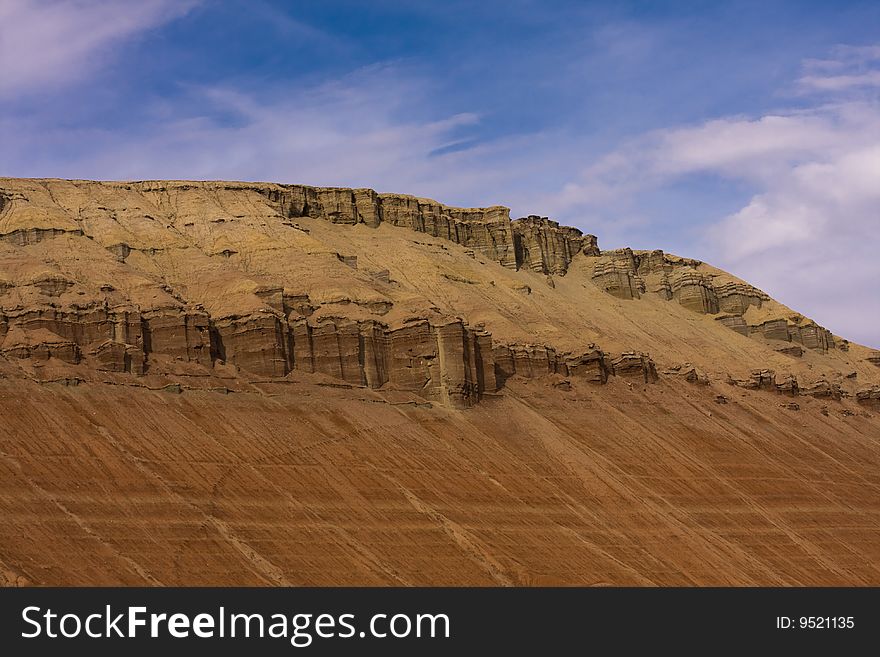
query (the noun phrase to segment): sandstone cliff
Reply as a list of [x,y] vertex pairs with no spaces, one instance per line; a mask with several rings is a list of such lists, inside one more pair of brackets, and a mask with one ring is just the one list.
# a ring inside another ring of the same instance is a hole
[[512,220],[506,207],[453,208],[431,200],[370,190],[238,182],[0,180],[0,505],[0,584],[880,584],[877,471],[880,462],[880,353],[842,339],[749,284],[700,261],[658,251],[600,250],[595,237],[538,215]]
[[[511,221],[506,207],[453,208],[431,200],[370,190],[253,183],[142,182],[120,183],[2,179],[0,189],[0,355],[27,377],[46,378],[63,364],[84,381],[114,375],[174,377],[201,368],[209,379],[222,367],[234,367],[243,379],[284,377],[294,370],[328,376],[350,385],[405,390],[446,405],[467,408],[501,387],[510,376],[586,376],[597,383],[634,370],[647,383],[657,378],[652,354],[660,354],[667,367],[683,361],[700,363],[719,380],[729,378],[699,345],[702,340],[740,366],[786,368],[795,379],[873,363],[876,358],[857,347],[852,355],[797,364],[807,349],[825,355],[839,343],[826,329],[776,303],[763,292],[701,262],[656,251],[599,251],[596,238],[537,215]],[[681,316],[658,315],[658,302],[673,303],[758,342],[753,349],[701,325],[696,345],[682,333],[673,348],[640,314],[665,330],[686,331]],[[636,306],[601,303],[598,312],[586,309],[598,302],[581,281]],[[640,353],[636,363],[615,354]]]

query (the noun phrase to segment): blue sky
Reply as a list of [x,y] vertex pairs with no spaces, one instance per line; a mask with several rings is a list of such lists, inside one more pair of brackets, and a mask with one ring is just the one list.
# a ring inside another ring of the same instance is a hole
[[1,1],[0,6],[0,175],[114,179],[173,178],[264,180],[354,186],[413,193],[460,205],[506,204],[516,216],[541,213],[598,235],[602,247],[660,248],[711,262],[737,274],[846,337],[880,347],[880,2],[570,2],[509,0],[505,2],[333,1],[314,2],[155,0]]

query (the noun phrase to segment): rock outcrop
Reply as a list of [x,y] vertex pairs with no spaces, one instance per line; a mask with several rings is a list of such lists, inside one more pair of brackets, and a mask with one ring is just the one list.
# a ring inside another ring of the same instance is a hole
[[528,378],[554,374],[601,384],[606,383],[609,376],[639,379],[645,383],[654,383],[659,379],[655,364],[649,355],[637,352],[626,352],[617,356],[605,354],[593,344],[586,352],[576,354],[570,353],[560,354],[554,348],[543,345],[514,344],[495,346],[494,353],[496,379],[500,387],[510,377],[516,375]]
[[671,282],[672,298],[686,308],[704,314],[715,314],[719,312],[718,298],[710,279],[703,274],[693,271],[677,271]]
[[512,222],[505,207],[454,208],[429,200],[368,190],[254,183],[149,181],[124,183],[0,178],[0,478],[5,514],[0,527],[0,583],[38,585],[653,585],[877,585],[879,500],[866,489],[880,460],[880,357],[862,345],[844,342],[740,280],[701,262],[658,251],[598,251],[595,238],[536,215]]
[[382,222],[445,239],[469,248],[506,267],[525,268],[544,274],[565,275],[575,254],[598,255],[596,236],[583,234],[576,228],[562,226],[546,217],[530,216],[511,222],[508,208],[497,206],[482,208],[455,208],[430,200],[402,194],[379,194],[369,189],[324,188],[298,185],[284,185],[264,191],[268,198],[278,204],[281,214],[289,218],[310,216],[327,219],[333,223],[354,225],[360,223],[377,228]]
[[[759,309],[772,300],[767,294],[744,282],[732,280],[716,270],[706,269],[700,261],[672,256],[661,251],[635,251],[629,248],[600,252],[592,261],[592,283],[609,294],[622,299],[639,299],[645,294],[652,294],[668,301],[674,301],[694,312],[712,315],[722,324],[746,337],[759,336],[767,340],[799,344],[805,348],[824,352],[836,346],[833,335],[818,324],[795,313],[783,317],[768,319],[752,324],[747,323],[746,316],[752,308]],[[782,346],[778,349],[793,356],[799,356],[799,347]]]
[[657,381],[658,377],[655,365],[652,359],[646,354],[635,352],[625,352],[611,360],[610,366],[612,372],[615,376],[641,379],[646,383],[653,383]]
[[[88,370],[104,376],[151,376],[192,367],[209,377],[228,365],[252,378],[281,379],[294,372],[327,376],[349,386],[401,390],[456,408],[470,407],[513,376],[532,378],[550,375],[600,384],[614,376],[649,383],[659,379],[653,358],[630,347],[657,353],[651,332],[641,334],[645,341],[617,339],[614,326],[580,336],[595,308],[584,308],[567,336],[543,313],[542,304],[568,302],[555,294],[562,276],[577,278],[564,294],[596,286],[614,297],[650,305],[659,299],[711,317],[729,329],[767,344],[781,354],[800,359],[808,349],[823,354],[837,345],[827,329],[777,304],[761,291],[703,263],[659,251],[599,250],[595,237],[537,215],[511,221],[507,207],[455,208],[427,199],[370,190],[258,183],[5,181],[0,192],[0,357],[28,372],[58,363],[81,369],[57,375],[75,380]],[[426,282],[410,281],[409,260],[397,261],[374,246],[388,234],[384,224],[438,239],[392,237],[398,248],[430,253],[437,275]],[[761,369],[737,383],[749,388],[836,398],[840,389],[836,381],[800,386],[794,375],[778,381],[772,371]],[[531,312],[527,322],[555,338],[538,343],[509,337],[522,312]],[[506,333],[498,340],[481,319],[482,307],[470,297],[508,304],[492,316]],[[690,364],[664,371],[691,382],[709,384],[709,375]],[[860,353],[862,361],[880,365],[880,355]],[[643,315],[616,325],[628,327],[644,320]],[[346,240],[367,235],[371,246]],[[545,276],[540,292],[531,273]]]
[[546,217],[531,216],[512,222],[515,254],[517,267],[523,267],[539,273],[561,275],[566,273],[575,254],[598,255],[599,251],[595,236],[583,234],[576,228],[562,226]]
[[592,270],[592,282],[605,292],[620,299],[639,299],[645,290],[644,280],[637,273],[637,266],[632,249],[619,250],[602,252],[597,258]]
[[827,398],[835,400],[840,400],[843,394],[839,383],[829,381],[823,378],[812,382],[800,388],[800,394],[813,397],[822,398]]
[[266,312],[249,315],[212,318],[203,311],[191,308],[171,308],[140,313],[135,308],[110,310],[98,309],[80,313],[27,312],[3,316],[0,352],[5,358],[44,361],[53,358],[73,365],[87,360],[99,371],[139,374],[149,373],[151,359],[166,358],[212,368],[216,362],[227,362],[255,376],[282,377],[294,370],[327,375],[353,385],[380,388],[386,384],[456,408],[469,407],[478,401],[483,391],[496,389],[491,334],[470,328],[459,319],[440,322],[417,320],[393,328],[374,321],[356,322],[346,318],[325,318],[317,321],[301,318],[290,321],[279,313]]
[[879,410],[880,410],[880,386],[876,385],[857,391],[856,396],[857,402],[865,406]]
[[713,287],[713,291],[717,300],[718,312],[725,313],[735,316],[742,316],[752,307],[761,308],[763,303],[770,300],[768,295],[750,285],[739,282],[727,282]]
[[[753,369],[747,379],[737,379],[732,377],[727,380],[729,384],[752,390],[760,390],[782,394],[790,396],[797,396],[802,393],[801,388],[796,377],[790,374],[786,374],[779,377],[773,369]],[[822,396],[820,393],[813,396]],[[802,394],[811,394],[805,392]]]
[[684,363],[669,367],[663,374],[680,377],[689,383],[700,385],[709,385],[710,380],[708,375],[689,363]]

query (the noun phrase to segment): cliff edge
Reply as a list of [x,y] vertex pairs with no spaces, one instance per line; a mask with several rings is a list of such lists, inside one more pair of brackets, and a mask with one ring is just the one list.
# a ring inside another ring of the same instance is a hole
[[62,584],[193,585],[555,585],[879,585],[880,572],[880,352],[845,340],[751,285],[703,262],[659,251],[601,250],[595,237],[538,215],[512,220],[506,207],[455,208],[427,199],[368,190],[265,183],[166,181],[104,182],[0,178],[0,585]]

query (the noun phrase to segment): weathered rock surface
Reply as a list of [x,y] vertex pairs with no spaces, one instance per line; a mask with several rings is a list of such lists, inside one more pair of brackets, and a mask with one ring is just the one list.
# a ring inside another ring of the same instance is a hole
[[689,383],[700,385],[710,385],[710,379],[708,375],[689,363],[682,363],[671,367],[663,372],[666,375],[679,376]]
[[514,244],[517,267],[524,267],[536,272],[546,274],[565,275],[574,256],[581,252],[587,255],[599,255],[596,237],[592,235],[584,235],[576,228],[562,226],[546,217],[530,216],[512,223]]
[[586,351],[578,354],[568,353],[560,354],[554,348],[543,345],[523,344],[497,345],[494,350],[494,358],[497,386],[501,386],[512,376],[516,375],[527,378],[534,378],[551,374],[555,374],[600,384],[606,383],[610,374],[616,374],[613,370],[613,361],[594,345],[590,345]]
[[0,541],[0,584],[484,585],[877,585],[880,581],[880,503],[870,486],[880,462],[880,373],[874,351],[836,337],[747,284],[704,263],[657,251],[599,251],[594,237],[539,216],[511,221],[505,207],[454,208],[426,199],[367,190],[256,183],[153,181],[117,183],[0,179]]
[[877,385],[857,391],[856,396],[857,402],[866,406],[880,410],[880,386]]
[[821,379],[810,383],[800,388],[800,394],[813,397],[822,398],[828,398],[836,400],[840,400],[842,396],[840,384],[823,379]]
[[[697,313],[715,315],[718,322],[745,336],[759,335],[766,340],[797,343],[806,348],[824,352],[836,346],[834,337],[828,330],[795,313],[787,313],[781,308],[771,313],[779,316],[752,324],[748,323],[746,317],[752,309],[759,310],[776,304],[766,293],[746,283],[736,280],[695,260],[681,258],[658,251],[634,251],[627,248],[601,252],[593,259],[591,279],[596,286],[611,295],[623,299],[640,299],[646,292],[668,301],[675,301],[684,307]],[[800,347],[779,347],[781,352],[798,357]]]
[[[1,179],[0,188],[0,355],[31,376],[56,362],[80,368],[61,377],[85,380],[88,372],[150,377],[197,366],[208,379],[230,365],[245,378],[284,378],[294,372],[327,376],[351,386],[412,392],[432,402],[464,409],[503,387],[510,376],[533,378],[550,375],[605,384],[609,376],[653,382],[659,378],[653,359],[636,349],[664,349],[647,326],[634,338],[617,340],[615,324],[582,337],[569,328],[540,343],[510,337],[519,319],[539,325],[554,324],[576,299],[569,284],[560,291],[559,282],[575,277],[614,296],[652,306],[655,301],[674,302],[740,334],[765,341],[779,354],[803,358],[806,350],[824,353],[836,346],[834,336],[813,322],[780,306],[761,291],[697,261],[658,251],[599,250],[595,237],[538,215],[511,221],[506,207],[454,208],[429,199],[357,189],[250,183],[25,181]],[[421,284],[395,254],[422,248],[439,276]],[[798,393],[797,376],[776,384],[771,373],[741,380],[745,387]],[[710,383],[705,363],[667,372],[691,382]],[[488,327],[480,316],[493,304],[506,304]],[[484,300],[472,305],[453,287],[465,285]],[[381,248],[362,246],[397,239],[387,258]],[[538,292],[531,274],[543,275],[547,292]],[[540,315],[547,307],[560,309],[550,323]],[[504,289],[535,302],[509,301]],[[823,394],[824,388],[804,387],[805,394]],[[388,227],[407,229],[391,238]],[[862,362],[880,362],[869,352]],[[762,365],[764,353],[749,365]],[[412,239],[411,232],[431,237]]]
[[636,378],[641,379],[646,383],[655,383],[658,379],[656,368],[652,359],[646,354],[635,352],[625,352],[611,360],[611,371],[615,376]]
[[796,377],[790,374],[780,378],[775,381],[775,388],[777,392],[793,396],[800,394],[800,388]]
[[627,249],[603,252],[597,259],[593,267],[592,276],[592,282],[605,292],[621,299],[638,299],[645,290],[644,280],[636,273],[637,268],[632,250]]

